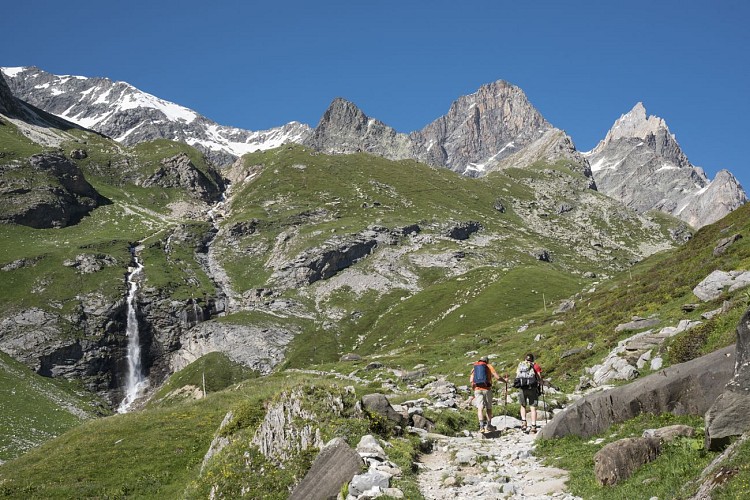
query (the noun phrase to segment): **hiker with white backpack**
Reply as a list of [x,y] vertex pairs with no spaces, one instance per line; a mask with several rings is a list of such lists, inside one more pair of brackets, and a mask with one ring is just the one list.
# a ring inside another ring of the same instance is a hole
[[479,422],[480,432],[485,433],[496,429],[491,425],[493,396],[492,389],[492,379],[500,380],[500,377],[493,366],[489,364],[489,360],[487,356],[482,356],[473,366],[470,377],[470,383],[473,390],[473,403],[476,407]]
[[[528,433],[536,433],[537,429],[537,408],[539,396],[542,390],[542,384],[541,367],[534,360],[534,355],[530,353],[526,355],[524,360],[519,363],[516,373],[513,386],[519,389],[520,414],[522,422],[522,426],[521,430]],[[530,425],[527,425],[527,415],[530,416]]]

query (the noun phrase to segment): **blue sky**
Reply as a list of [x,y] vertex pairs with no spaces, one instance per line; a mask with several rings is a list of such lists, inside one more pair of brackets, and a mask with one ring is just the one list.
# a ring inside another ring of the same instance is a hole
[[415,131],[446,112],[456,97],[474,92],[481,84],[503,79],[521,87],[535,106],[554,125],[570,133],[579,150],[590,150],[605,134],[614,121],[641,100],[649,113],[664,118],[692,163],[704,167],[712,179],[718,169],[727,168],[750,190],[750,168],[745,151],[750,113],[750,2],[743,0],[519,1],[408,1],[220,1],[131,1],[125,2],[27,0],[6,5],[0,21],[0,66],[34,65],[52,73],[97,76],[126,81],[146,92],[188,107],[220,123],[255,130],[273,127],[296,119],[314,126],[332,99],[338,95],[354,102],[366,113],[404,132]]

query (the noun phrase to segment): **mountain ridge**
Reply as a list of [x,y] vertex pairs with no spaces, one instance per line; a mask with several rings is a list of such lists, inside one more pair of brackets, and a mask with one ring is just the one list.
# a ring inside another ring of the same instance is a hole
[[245,153],[277,147],[288,142],[299,142],[309,134],[309,127],[296,121],[267,130],[250,131],[234,127],[221,125],[183,106],[164,100],[138,89],[129,83],[97,77],[93,78],[65,75],[54,75],[35,67],[1,68],[14,94],[23,100],[86,128],[92,129],[127,145],[160,138],[184,142],[197,148],[218,164],[227,165]]
[[481,177],[493,171],[518,166],[528,166],[537,161],[550,162],[565,160],[576,171],[590,178],[590,186],[641,212],[656,209],[678,217],[697,228],[717,220],[747,201],[744,189],[729,171],[723,171],[711,182],[702,169],[691,164],[662,118],[648,115],[641,101],[620,117],[594,149],[585,153],[578,152],[570,136],[550,124],[529,101],[522,89],[502,80],[483,85],[474,93],[458,97],[450,106],[447,112],[419,130],[403,133],[366,114],[353,103],[343,98],[333,100],[315,128],[296,122],[267,130],[255,132],[220,125],[186,108],[140,91],[131,85],[106,79],[53,75],[33,67],[2,68],[11,90],[33,104],[84,126],[88,126],[125,144],[133,144],[159,137],[194,145],[216,164],[227,166],[243,154],[290,143],[300,143],[331,154],[366,152],[394,160],[412,159],[447,168],[470,177]]

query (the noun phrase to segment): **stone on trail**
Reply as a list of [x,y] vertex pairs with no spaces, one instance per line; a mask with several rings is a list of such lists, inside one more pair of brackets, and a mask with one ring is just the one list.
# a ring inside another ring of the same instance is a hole
[[521,428],[522,422],[520,419],[506,415],[502,415],[500,416],[496,416],[492,418],[491,423],[493,427],[500,431],[508,429]]

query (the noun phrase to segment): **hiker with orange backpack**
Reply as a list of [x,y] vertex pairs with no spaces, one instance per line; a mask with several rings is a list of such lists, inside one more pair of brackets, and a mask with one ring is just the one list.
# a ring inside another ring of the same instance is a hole
[[488,363],[489,360],[487,356],[482,356],[473,366],[470,377],[470,382],[474,395],[473,403],[477,408],[477,414],[479,422],[480,432],[485,433],[496,429],[491,425],[493,396],[492,393],[492,379],[501,380],[494,367]]

